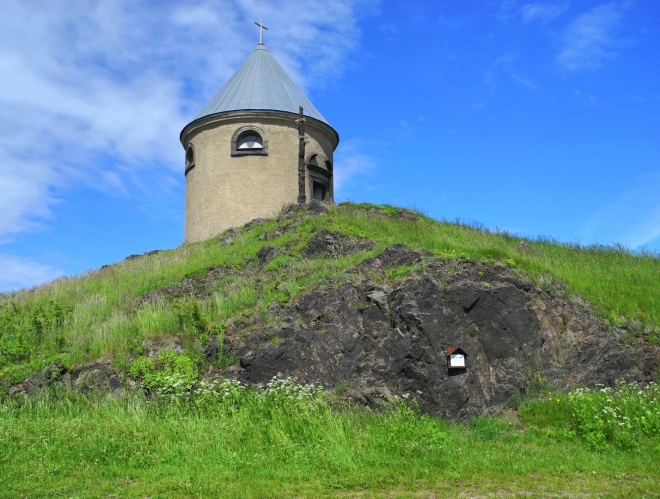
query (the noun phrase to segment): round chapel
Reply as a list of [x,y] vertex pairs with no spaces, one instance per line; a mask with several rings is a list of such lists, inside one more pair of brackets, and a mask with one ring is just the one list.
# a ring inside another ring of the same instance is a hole
[[185,151],[186,204],[185,209],[185,242],[196,242],[209,238],[228,228],[242,225],[253,219],[270,217],[278,213],[285,204],[315,200],[333,202],[333,155],[340,137],[285,71],[263,43],[259,43],[243,64],[195,118],[181,132],[180,139]]

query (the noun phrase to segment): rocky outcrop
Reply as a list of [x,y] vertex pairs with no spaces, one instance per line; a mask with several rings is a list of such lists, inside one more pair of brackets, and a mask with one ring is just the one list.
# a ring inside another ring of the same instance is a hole
[[278,227],[271,232],[267,232],[257,237],[258,240],[265,240],[274,239],[279,237],[289,232],[295,231],[299,225],[296,223],[289,223]]
[[279,221],[293,219],[299,217],[304,214],[308,214],[314,216],[328,214],[327,204],[314,199],[310,203],[302,204],[292,204],[284,205],[278,218]]
[[69,370],[60,364],[54,363],[27,378],[22,382],[9,389],[9,395],[33,395],[46,389],[57,387],[64,387],[71,390],[84,393],[111,394],[119,395],[128,391],[135,391],[138,387],[134,382],[115,370],[108,362],[98,361],[81,367]]
[[356,268],[361,271],[380,270],[387,268],[391,268],[403,266],[409,266],[417,264],[421,262],[423,258],[431,256],[430,252],[423,252],[416,251],[403,244],[396,244],[388,248],[380,254],[365,260],[359,264]]
[[[227,319],[224,339],[212,334],[201,352],[210,364],[207,376],[230,375],[250,384],[265,384],[278,374],[297,377],[300,382],[317,382],[353,401],[377,407],[392,395],[409,395],[424,412],[459,419],[495,412],[534,387],[545,386],[562,390],[577,386],[613,385],[618,379],[643,383],[659,379],[660,348],[643,342],[628,348],[622,346],[617,332],[608,329],[579,297],[567,297],[558,287],[544,284],[542,289],[501,263],[435,258],[432,254],[398,244],[325,281],[283,306],[277,301],[261,312]],[[137,389],[137,385],[106,362],[99,361],[70,371],[55,363],[11,388],[10,394],[32,394],[55,385],[79,391],[118,394]],[[286,247],[262,246],[253,264],[241,269],[214,267],[202,275],[187,277],[176,285],[149,292],[142,301],[192,296],[203,299],[219,277],[232,273],[266,273],[265,265],[280,253],[289,251]],[[307,258],[331,258],[374,247],[372,241],[323,230],[316,232],[302,254]],[[164,350],[184,351],[181,342],[168,336],[154,336],[141,344],[145,354],[155,356]],[[462,347],[467,353],[467,368],[451,370],[447,369],[447,348]],[[215,361],[223,354],[238,358],[241,364],[223,370]],[[239,237],[241,233],[228,231],[226,237]]]
[[368,251],[374,249],[377,244],[373,241],[363,238],[349,236],[323,229],[316,234],[310,241],[302,253],[306,258],[315,258],[324,257],[335,258],[363,251]]
[[[318,382],[327,387],[345,386],[349,397],[374,405],[391,395],[409,394],[425,412],[455,419],[474,416],[495,410],[541,382],[561,389],[578,385],[612,384],[618,379],[648,383],[657,374],[660,363],[660,349],[652,346],[625,348],[620,345],[615,334],[604,330],[603,324],[594,320],[588,306],[549,294],[504,266],[426,258],[424,268],[396,285],[371,282],[364,270],[418,262],[425,256],[402,245],[398,245],[356,267],[353,282],[336,287],[306,293],[280,313],[281,326],[260,333],[261,343],[234,342],[230,334],[225,341],[237,351],[242,370],[237,374],[242,381],[255,384],[265,383],[278,373],[294,376],[305,382]],[[461,346],[468,353],[466,370],[447,370],[447,349],[451,346]]]
[[282,252],[281,248],[272,246],[263,246],[257,254],[257,257],[262,264],[265,265],[278,256]]
[[153,250],[140,254],[134,254],[130,255],[125,258],[125,261],[128,261],[138,259],[143,257],[155,255],[160,253],[164,250]]

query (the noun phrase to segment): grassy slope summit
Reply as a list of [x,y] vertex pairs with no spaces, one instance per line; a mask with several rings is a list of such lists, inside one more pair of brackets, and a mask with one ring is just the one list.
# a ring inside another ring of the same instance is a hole
[[[30,290],[0,295],[0,376],[5,386],[56,360],[71,364],[81,364],[105,356],[112,357],[117,366],[126,368],[130,357],[139,354],[142,341],[151,335],[182,335],[186,346],[193,350],[200,345],[199,336],[212,331],[222,332],[226,320],[245,314],[264,313],[273,301],[285,302],[318,283],[341,276],[342,270],[394,243],[402,243],[429,250],[441,257],[495,260],[504,262],[549,290],[553,289],[581,297],[612,327],[624,328],[624,341],[635,341],[635,337],[657,342],[660,329],[660,260],[654,255],[632,253],[620,247],[579,247],[544,239],[530,241],[465,225],[437,221],[387,206],[376,209],[369,205],[342,204],[333,208],[328,216],[306,218],[293,230],[267,241],[259,237],[291,222],[273,219],[246,229],[227,246],[219,243],[217,238],[152,255],[129,260],[75,277],[60,279]],[[377,241],[377,248],[370,252],[342,258],[309,260],[300,257],[300,252],[312,236],[314,226]],[[188,276],[201,275],[216,266],[226,271],[214,283],[213,293],[200,301],[192,298],[150,303],[140,300],[146,293],[167,286],[174,286]],[[266,266],[265,272],[239,273],[234,271],[258,267],[257,252],[266,244],[274,246],[288,245],[290,254],[277,257]]]
[[[267,322],[272,302],[284,303],[317,286],[351,278],[342,271],[398,242],[425,249],[442,258],[502,262],[549,291],[592,303],[593,313],[619,332],[623,343],[657,342],[660,329],[660,262],[655,255],[635,255],[622,248],[581,248],[544,239],[532,241],[469,226],[438,221],[389,206],[343,204],[331,208],[328,215],[259,222],[225,236],[137,258],[28,290],[0,296],[0,498],[27,497],[390,497],[639,497],[660,495],[657,464],[660,448],[660,390],[653,384],[643,390],[631,385],[603,391],[576,390],[568,394],[542,391],[496,418],[475,418],[468,424],[454,424],[420,414],[399,398],[381,412],[337,404],[331,393],[282,378],[257,391],[228,380],[198,382],[194,390],[177,378],[155,397],[100,398],[62,391],[19,400],[5,396],[8,387],[54,362],[70,367],[104,358],[124,373],[142,366],[143,387],[148,366],[142,342],[150,337],[177,337],[186,349],[183,355],[169,357],[191,381],[209,365],[201,350],[213,334],[221,339],[226,327],[256,316]],[[375,240],[375,249],[337,258],[301,258],[301,252],[320,228]],[[283,248],[276,257],[262,265],[257,255],[265,245]],[[396,280],[414,269],[403,267],[389,270],[380,278]],[[227,353],[214,360],[216,370],[236,361]],[[203,288],[194,285],[206,278]]]

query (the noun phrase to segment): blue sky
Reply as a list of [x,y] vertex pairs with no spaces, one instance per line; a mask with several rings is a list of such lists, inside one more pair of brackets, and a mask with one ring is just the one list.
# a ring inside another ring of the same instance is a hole
[[268,0],[168,1],[0,0],[0,291],[35,285],[56,277],[80,273],[140,252],[178,246],[183,238],[184,156],[177,134],[228,79],[259,41],[255,21],[264,18],[266,45],[342,137],[335,158],[337,200],[366,201],[414,207],[434,217],[475,221],[530,237],[541,235],[579,244],[623,244],[633,249],[660,250],[660,1],[482,1]]

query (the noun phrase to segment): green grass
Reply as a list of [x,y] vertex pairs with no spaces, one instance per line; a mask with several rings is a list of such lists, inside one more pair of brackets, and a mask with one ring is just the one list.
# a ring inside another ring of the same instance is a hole
[[198,399],[169,399],[168,403],[149,402],[141,398],[90,400],[74,394],[52,394],[46,399],[4,404],[0,410],[0,498],[29,497],[215,498],[316,497],[452,497],[458,494],[556,497],[651,497],[660,494],[660,478],[657,464],[660,453],[658,434],[634,450],[595,451],[576,432],[550,432],[547,428],[570,424],[570,415],[555,412],[555,401],[534,401],[534,408],[523,411],[525,424],[513,419],[475,419],[469,424],[453,424],[418,414],[399,401],[382,413],[332,406],[325,392],[280,380],[261,393],[225,383],[219,387],[217,398],[200,389]]

